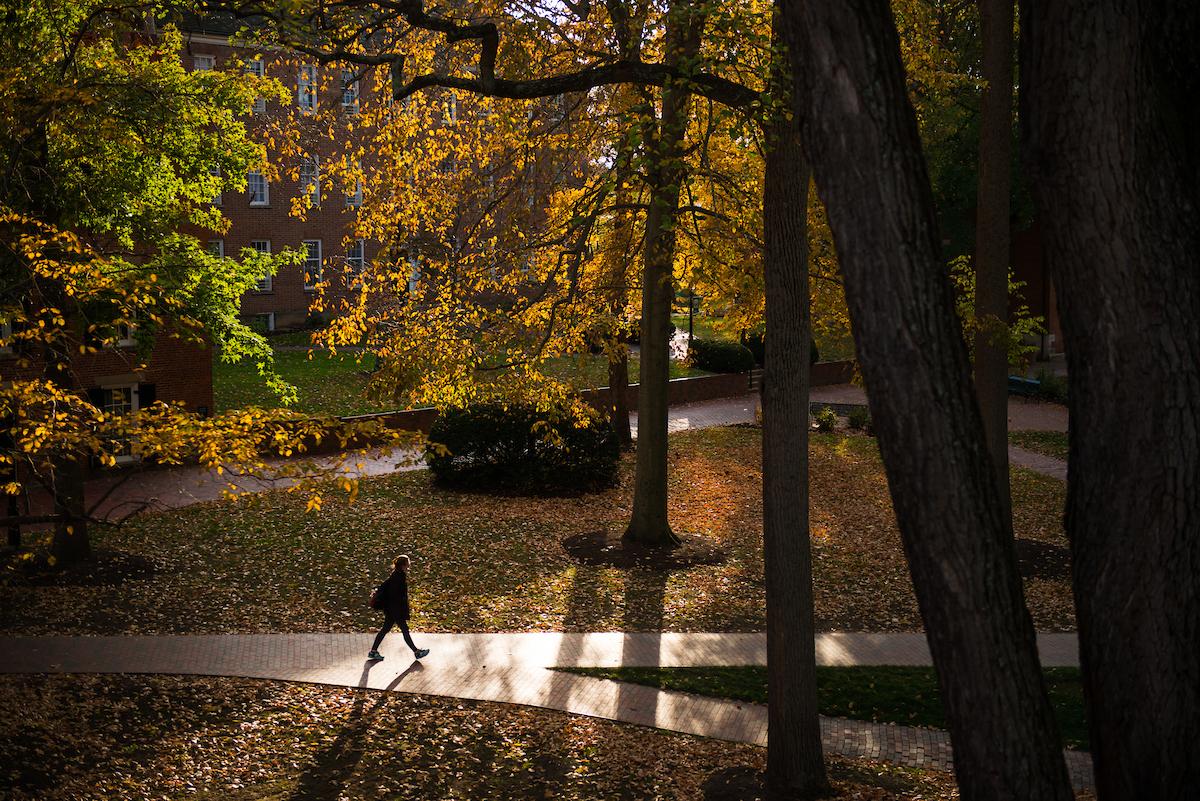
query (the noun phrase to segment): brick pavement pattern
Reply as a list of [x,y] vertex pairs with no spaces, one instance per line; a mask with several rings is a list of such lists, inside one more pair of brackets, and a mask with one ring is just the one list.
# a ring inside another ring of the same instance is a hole
[[[383,663],[366,661],[371,634],[304,634],[90,637],[81,636],[0,638],[0,673],[141,673],[247,677],[425,694],[528,705],[732,741],[766,745],[767,732],[766,706],[704,697],[550,670],[554,667],[609,667],[765,665],[765,635],[758,633],[537,633],[501,634],[413,634],[415,640],[432,653],[422,662],[413,661],[398,637],[385,641]],[[948,734],[940,730],[822,717],[823,746],[829,753],[873,758],[912,767],[952,770],[952,751]],[[817,660],[822,665],[930,664],[924,635],[903,633],[834,633],[817,635]],[[1078,665],[1074,634],[1039,634],[1042,663],[1048,666]],[[1065,752],[1075,787],[1093,786],[1089,753]]]

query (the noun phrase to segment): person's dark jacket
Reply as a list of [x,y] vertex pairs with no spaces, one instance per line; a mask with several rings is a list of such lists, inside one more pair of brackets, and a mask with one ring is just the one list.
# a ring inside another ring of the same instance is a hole
[[396,620],[407,620],[410,616],[410,611],[406,575],[403,570],[395,570],[381,586],[382,593],[385,600],[384,609],[390,617]]

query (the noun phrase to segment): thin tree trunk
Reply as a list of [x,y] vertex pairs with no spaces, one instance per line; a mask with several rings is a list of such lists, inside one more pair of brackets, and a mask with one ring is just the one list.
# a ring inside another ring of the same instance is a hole
[[1007,451],[1007,388],[1008,354],[1002,326],[1008,323],[1008,276],[1010,260],[1010,221],[1013,49],[1013,0],[978,0],[981,19],[982,73],[986,84],[982,92],[980,120],[979,171],[975,257],[975,314],[979,324],[974,343],[974,370],[975,386],[989,452],[995,473],[999,495],[1011,524],[1009,471]]
[[628,398],[629,380],[628,368],[629,360],[627,351],[623,350],[620,356],[609,361],[608,366],[611,418],[618,441],[622,449],[629,449],[632,444],[632,437],[629,416]]
[[[691,95],[686,81],[667,81],[662,91],[662,112],[654,140],[647,145],[650,150],[650,202],[646,220],[641,329],[641,349],[638,412],[638,436],[634,495],[631,519],[624,536],[627,541],[656,546],[672,546],[680,542],[669,526],[667,511],[667,481],[669,346],[671,330],[671,308],[674,295],[673,272],[676,235],[675,226],[681,186],[687,174],[682,151],[688,123],[687,110]],[[667,56],[684,69],[695,61],[705,16],[689,2],[677,2],[669,14],[667,29]]]
[[808,510],[808,443],[809,347],[810,337],[807,234],[808,167],[799,143],[798,127],[793,119],[776,121],[770,126],[763,197],[765,308],[765,359],[762,391],[763,431],[763,490],[768,688],[767,786],[774,792],[792,798],[811,798],[829,790],[823,760],[816,690],[815,634]]
[[845,282],[855,338],[892,497],[951,732],[958,784],[966,801],[1019,799],[1067,801],[1072,795],[1057,729],[1040,671],[1033,625],[1023,599],[1014,546],[998,494],[945,266],[940,260],[933,202],[912,107],[908,101],[895,26],[886,0],[783,0],[784,22],[796,77],[796,112],[829,220]]
[[87,560],[91,557],[91,552],[87,524],[84,518],[84,466],[82,458],[63,458],[56,463],[52,482],[54,511],[66,520],[56,523],[50,551],[59,566]]
[[1071,430],[1066,524],[1069,537],[1088,723],[1099,799],[1194,799],[1200,786],[1200,257],[1200,162],[1195,141],[1200,125],[1200,11],[1195,3],[1098,2],[1065,1],[1022,5],[1022,120],[1048,262],[1057,290],[1069,366]]

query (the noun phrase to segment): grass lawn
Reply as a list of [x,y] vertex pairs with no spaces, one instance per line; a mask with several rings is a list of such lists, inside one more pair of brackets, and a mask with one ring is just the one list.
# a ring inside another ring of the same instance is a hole
[[[350,415],[381,411],[385,408],[362,396],[368,383],[366,373],[373,365],[373,356],[367,355],[360,360],[358,353],[340,353],[332,358],[325,352],[313,351],[311,358],[306,350],[276,350],[275,366],[282,378],[297,388],[300,400],[295,410],[314,415]],[[273,408],[280,406],[279,400],[265,385],[254,364],[247,361],[231,364],[215,358],[213,364],[214,404],[218,412],[255,406]]]
[[[817,667],[817,686],[819,709],[822,715],[944,729],[946,725],[935,674],[932,667],[864,666],[860,667]],[[658,668],[563,668],[568,672],[709,696],[762,704],[767,702],[767,675],[765,666],[738,667]],[[1085,718],[1081,679],[1079,668],[1048,668],[1043,671],[1065,745],[1086,750],[1089,742]]]
[[[369,381],[366,372],[373,366],[373,356],[343,351],[331,358],[326,351],[313,350],[311,358],[306,350],[276,350],[275,355],[276,369],[285,380],[298,388],[299,402],[293,409],[308,414],[341,416],[386,411],[394,408],[394,404],[383,404],[364,395]],[[247,362],[232,364],[213,359],[214,404],[217,412],[256,406],[272,409],[280,405],[276,396],[265,386],[254,364]],[[561,357],[549,360],[545,368],[547,374],[582,388],[605,386],[608,382],[607,361],[603,355],[585,354],[577,357]],[[670,378],[711,375],[707,372],[672,361],[670,365]],[[640,364],[636,356],[630,359],[630,383],[638,382]]]
[[[323,631],[365,631],[378,625],[378,614],[367,607],[368,591],[386,575],[388,562],[398,553],[412,554],[413,629],[430,631],[613,630],[650,631],[760,631],[764,625],[760,431],[750,427],[726,427],[672,434],[669,453],[670,519],[676,531],[706,535],[728,552],[723,564],[669,571],[577,565],[563,548],[564,537],[602,530],[619,534],[628,518],[632,493],[633,458],[624,458],[619,486],[603,492],[572,498],[493,497],[438,488],[425,470],[363,481],[359,498],[350,504],[332,490],[320,512],[304,513],[305,497],[280,491],[145,515],[121,527],[94,527],[94,546],[149,559],[155,570],[149,577],[65,587],[31,585],[9,570],[0,571],[0,631],[10,634],[71,634]],[[921,625],[875,440],[861,435],[815,434],[811,449],[812,521],[816,619],[821,630],[918,630]],[[1065,491],[1063,483],[1017,468],[1012,471],[1015,525],[1031,614],[1039,630],[1070,630],[1075,625],[1061,522]]]
[[[86,801],[117,798],[191,799],[195,801],[284,801],[288,799],[459,799],[508,801],[512,799],[689,799],[732,798],[711,791],[737,774],[752,774],[765,769],[766,749],[513,705],[256,680],[185,677],[87,676],[0,676],[0,747],[5,755],[5,770],[0,773],[0,797],[17,801]],[[836,799],[868,801],[947,800],[956,797],[952,775],[834,757],[827,759]]]
[[1068,457],[1068,436],[1065,432],[1043,431],[1009,431],[1008,436],[1011,444],[1021,448],[1065,461]]

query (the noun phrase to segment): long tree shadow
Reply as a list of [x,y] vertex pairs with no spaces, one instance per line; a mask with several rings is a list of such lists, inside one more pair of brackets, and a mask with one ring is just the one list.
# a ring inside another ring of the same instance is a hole
[[[366,750],[368,743],[367,737],[374,715],[387,700],[387,694],[398,687],[406,676],[424,669],[421,663],[414,660],[404,671],[399,674],[375,696],[374,702],[368,705],[369,694],[358,692],[346,722],[338,736],[314,758],[298,781],[288,801],[323,801],[340,797],[354,773]],[[367,662],[357,687],[367,689],[370,671],[377,663]]]

